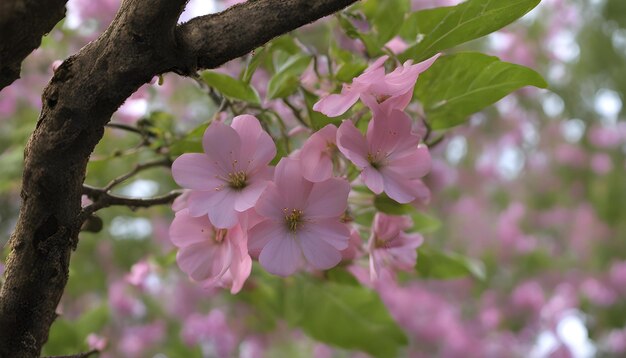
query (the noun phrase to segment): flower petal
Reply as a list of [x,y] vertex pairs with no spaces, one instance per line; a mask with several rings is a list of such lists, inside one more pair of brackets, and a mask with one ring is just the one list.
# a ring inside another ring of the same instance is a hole
[[361,168],[369,166],[369,163],[367,159],[368,153],[368,149],[367,142],[365,138],[354,125],[351,121],[345,119],[340,126],[337,133],[337,145],[342,154],[343,154],[356,165]]
[[361,174],[361,177],[366,186],[376,194],[382,193],[384,186],[384,181],[381,173],[377,170],[371,167],[365,167]]
[[274,181],[283,200],[284,207],[280,208],[298,209],[302,210],[306,205],[306,200],[309,196],[313,183],[303,178],[301,171],[301,166],[298,159],[290,158],[281,158],[275,170]]
[[223,244],[215,245],[208,243],[199,243],[181,248],[177,255],[177,262],[180,268],[196,281],[200,281],[208,279],[217,278],[224,274],[229,267],[232,257],[232,251],[229,244]]
[[213,163],[226,173],[229,173],[239,169],[234,164],[239,161],[241,144],[240,138],[237,132],[232,128],[220,122],[214,121],[208,127],[204,134],[202,142],[205,153]]
[[248,184],[247,186],[237,193],[234,205],[234,209],[239,212],[242,212],[254,207],[260,196],[264,190],[267,186],[269,182],[265,180],[255,180]]
[[335,117],[344,113],[357,102],[359,96],[359,92],[350,88],[349,86],[344,85],[344,86],[340,94],[331,94],[322,98],[313,106],[313,110],[320,112],[330,117]]
[[224,182],[220,179],[215,177],[221,174],[221,170],[215,166],[207,155],[200,153],[189,153],[182,155],[175,160],[172,165],[172,175],[177,184],[187,189],[204,190],[212,190]]
[[301,249],[296,239],[289,235],[285,234],[284,235],[278,236],[269,241],[260,253],[259,260],[260,264],[269,272],[276,275],[287,276],[294,273],[302,263],[302,254]]
[[169,232],[170,239],[173,244],[178,247],[183,247],[198,243],[210,241],[214,234],[214,229],[207,216],[197,217],[193,217],[189,215],[189,209],[182,209],[176,213],[175,217],[170,227]]
[[307,236],[303,233],[299,235],[300,243],[302,250],[307,261],[316,269],[323,270],[336,266],[341,260],[341,254],[336,248],[324,241],[314,236]]
[[306,217],[317,218],[315,217],[326,218],[338,217],[344,213],[347,207],[347,201],[350,190],[350,184],[344,179],[332,178],[322,182],[314,183],[307,200],[306,205],[303,210]]
[[337,219],[322,219],[320,220],[316,220],[303,226],[302,230],[299,231],[298,236],[302,241],[305,238],[310,238],[322,240],[334,247],[335,249],[340,250],[347,248],[350,236],[350,231],[346,224],[342,223]]
[[251,256],[258,257],[263,248],[268,244],[268,242],[275,238],[288,235],[283,222],[278,222],[271,220],[265,220],[252,227],[248,232],[248,251]]

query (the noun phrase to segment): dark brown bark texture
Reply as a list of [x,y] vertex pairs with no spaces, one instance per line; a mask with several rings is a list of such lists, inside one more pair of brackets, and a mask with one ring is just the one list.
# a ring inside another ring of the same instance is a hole
[[0,0],[0,91],[18,78],[20,73],[21,64],[25,57],[40,45],[42,36],[51,31],[55,25],[65,16],[65,4],[68,0]]
[[176,24],[187,0],[124,0],[114,21],[100,37],[63,62],[44,91],[42,112],[26,148],[21,197],[22,204],[15,230],[9,242],[11,249],[6,265],[5,282],[0,291],[0,357],[37,357],[47,339],[50,326],[56,317],[55,311],[67,281],[70,256],[78,241],[78,233],[82,223],[80,200],[88,158],[104,133],[104,127],[114,112],[133,92],[156,75],[171,71],[184,75],[194,75],[198,69],[213,68],[247,53],[277,36],[340,10],[358,0],[251,0],[218,14],[199,17],[181,25]]

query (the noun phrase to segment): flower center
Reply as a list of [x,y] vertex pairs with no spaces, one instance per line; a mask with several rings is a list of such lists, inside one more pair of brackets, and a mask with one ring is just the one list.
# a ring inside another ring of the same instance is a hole
[[378,158],[378,154],[380,153],[373,154],[371,153],[368,153],[367,158],[367,160],[374,169],[380,169],[382,166],[382,161]]
[[243,189],[247,184],[246,182],[247,178],[246,173],[243,171],[239,171],[237,172],[233,172],[228,174],[228,182],[230,187],[237,190]]
[[297,209],[292,209],[290,212],[288,208],[283,209],[283,210],[285,214],[285,223],[286,223],[289,230],[290,231],[294,233],[296,232],[298,227],[303,221],[303,213],[302,211]]
[[221,243],[223,242],[225,238],[227,233],[227,229],[218,229],[215,234],[215,241],[219,243]]
[[383,94],[381,95],[376,95],[376,100],[378,104],[380,104],[385,101],[391,97],[390,95]]

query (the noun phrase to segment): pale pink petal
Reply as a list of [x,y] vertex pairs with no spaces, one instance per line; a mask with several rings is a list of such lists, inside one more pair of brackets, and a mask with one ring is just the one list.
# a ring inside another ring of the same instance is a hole
[[245,282],[250,275],[252,266],[252,261],[250,256],[246,252],[246,254],[242,256],[238,255],[233,255],[233,260],[230,266],[229,270],[232,277],[232,284],[230,292],[233,294],[239,293]]
[[257,167],[261,167],[267,165],[272,160],[276,153],[276,148],[274,143],[270,136],[263,130],[257,118],[251,115],[241,115],[234,118],[231,126],[239,135],[241,142],[241,148],[239,160],[240,168],[252,171]]
[[350,184],[344,179],[332,178],[325,181],[314,184],[308,198],[306,205],[303,209],[306,216],[314,218],[318,217],[323,218],[337,217],[343,214],[347,207],[347,200],[350,189]]
[[177,184],[184,188],[200,190],[212,190],[223,183],[223,181],[215,177],[222,173],[211,161],[209,157],[204,154],[198,153],[189,153],[182,155],[175,160],[172,165],[172,175]]
[[380,253],[375,249],[370,252],[369,262],[370,270],[370,278],[373,282],[379,278],[382,264],[382,258],[380,257]]
[[415,189],[412,185],[412,181],[403,176],[396,173],[390,170],[386,170],[383,167],[382,174],[384,181],[384,190],[387,195],[392,199],[402,204],[411,202],[411,201],[415,200]]
[[207,203],[209,208],[208,212],[209,218],[215,227],[220,228],[230,228],[236,225],[238,221],[238,215],[234,208],[234,204],[238,193],[229,188],[225,188],[214,193],[209,199]]
[[365,138],[354,125],[351,121],[347,120],[340,125],[337,134],[337,144],[340,151],[350,160],[356,165],[361,168],[369,166],[369,163],[367,159],[368,153],[368,146]]
[[265,220],[252,227],[248,232],[248,252],[254,257],[258,257],[263,248],[268,244],[268,242],[275,238],[285,236],[287,235],[287,230],[284,222],[278,222],[270,220]]
[[332,159],[328,152],[330,146],[334,146],[336,142],[337,129],[334,125],[329,124],[312,135],[304,144],[299,154],[302,170],[304,178],[313,182],[319,182],[332,177],[333,164]]
[[384,55],[379,58],[368,67],[364,72],[364,73],[368,73],[380,68],[382,68],[383,64],[387,61],[389,57],[388,55]]
[[394,152],[389,158],[389,162],[385,167],[409,179],[420,178],[424,176],[430,172],[432,164],[430,153],[426,146],[422,145],[409,151],[402,152]]
[[364,168],[361,174],[361,178],[365,185],[376,194],[382,193],[384,189],[384,181],[382,176],[380,172],[372,167],[371,166]]
[[302,168],[302,173],[304,178],[312,182],[319,182],[331,178],[333,173],[333,164],[330,157],[319,151],[315,152],[309,149],[307,152],[304,148],[300,152],[300,160]]
[[169,232],[171,242],[178,247],[182,247],[211,240],[214,234],[213,228],[207,216],[197,217],[190,217],[188,209],[183,209],[178,211],[170,227]]
[[319,239],[324,241],[334,247],[335,249],[340,250],[347,248],[350,234],[350,231],[346,224],[342,223],[337,219],[326,219],[316,220],[312,223],[304,225],[302,229],[298,233],[299,237],[302,241],[306,237]]
[[296,209],[302,210],[305,207],[307,199],[311,190],[313,183],[303,178],[301,171],[301,167],[299,160],[291,158],[282,158],[276,166],[274,180],[280,194],[284,200],[284,204],[283,208]]
[[344,113],[357,102],[359,96],[359,92],[350,89],[345,85],[340,94],[331,94],[322,98],[313,106],[313,110],[320,112],[330,117],[335,117]]
[[337,249],[324,241],[314,236],[308,236],[304,233],[299,234],[300,244],[306,260],[316,269],[323,270],[331,268],[337,265],[341,260],[341,254]]
[[228,173],[236,169],[236,162],[240,155],[241,141],[237,132],[232,128],[220,122],[214,121],[209,126],[205,132],[202,142],[205,153],[215,165],[221,168],[224,172]]
[[410,117],[405,113],[395,109],[388,118],[375,118],[368,123],[367,140],[369,153],[375,154],[380,153],[386,157],[395,152],[399,148],[405,148],[412,143],[412,149],[417,148],[418,138],[411,134],[412,122]]
[[189,214],[194,217],[198,217],[203,215],[207,215],[212,206],[209,205],[212,196],[219,192],[212,190],[210,191],[191,191],[188,196],[187,203],[189,210]]
[[232,252],[228,244],[215,245],[208,243],[199,243],[181,248],[177,255],[177,262],[180,268],[192,278],[197,281],[220,277],[229,267],[232,255]]
[[260,196],[255,206],[255,210],[260,216],[270,218],[277,220],[284,220],[284,215],[283,208],[287,207],[286,202],[280,194],[278,189],[275,183],[270,182],[264,191]]
[[295,238],[290,235],[281,235],[270,240],[260,253],[259,258],[260,264],[270,273],[281,276],[287,276],[294,273],[302,263],[302,254],[300,246]]
[[251,182],[244,188],[238,192],[235,201],[234,205],[234,209],[239,212],[242,212],[254,207],[254,206],[262,193],[267,186],[269,182],[265,180],[256,180]]

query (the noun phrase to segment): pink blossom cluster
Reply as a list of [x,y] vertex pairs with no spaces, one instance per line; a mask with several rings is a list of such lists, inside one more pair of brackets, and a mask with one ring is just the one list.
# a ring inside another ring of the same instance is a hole
[[[436,60],[437,56],[418,64],[408,61],[386,75],[384,66],[387,56],[376,61],[349,85],[344,85],[341,93],[324,96],[313,108],[329,116],[340,116],[360,99],[373,114],[363,135],[352,119],[344,120],[339,127],[329,124],[307,138],[300,149],[279,160],[275,167],[270,165],[277,152],[275,143],[257,118],[248,114],[234,117],[230,126],[221,121],[213,121],[205,131],[202,141],[204,153],[183,154],[173,163],[172,172],[175,181],[187,191],[174,203],[175,217],[170,228],[170,241],[178,248],[177,261],[181,269],[204,287],[229,287],[232,293],[240,291],[251,272],[252,259],[257,259],[263,268],[274,275],[287,276],[303,268],[318,270],[330,269],[344,260],[354,259],[362,251],[359,233],[351,226],[348,198],[352,185],[364,184],[375,194],[384,194],[399,203],[424,204],[430,199],[430,191],[421,179],[430,171],[431,159],[427,147],[421,143],[421,137],[413,131],[413,120],[404,110],[410,102],[417,77]],[[372,279],[376,279],[383,270],[410,270],[415,265],[418,247],[422,241],[421,235],[404,233],[413,225],[408,217],[396,217],[378,213],[373,224],[368,247]],[[353,165],[360,173],[360,180],[348,181],[346,168]]]

